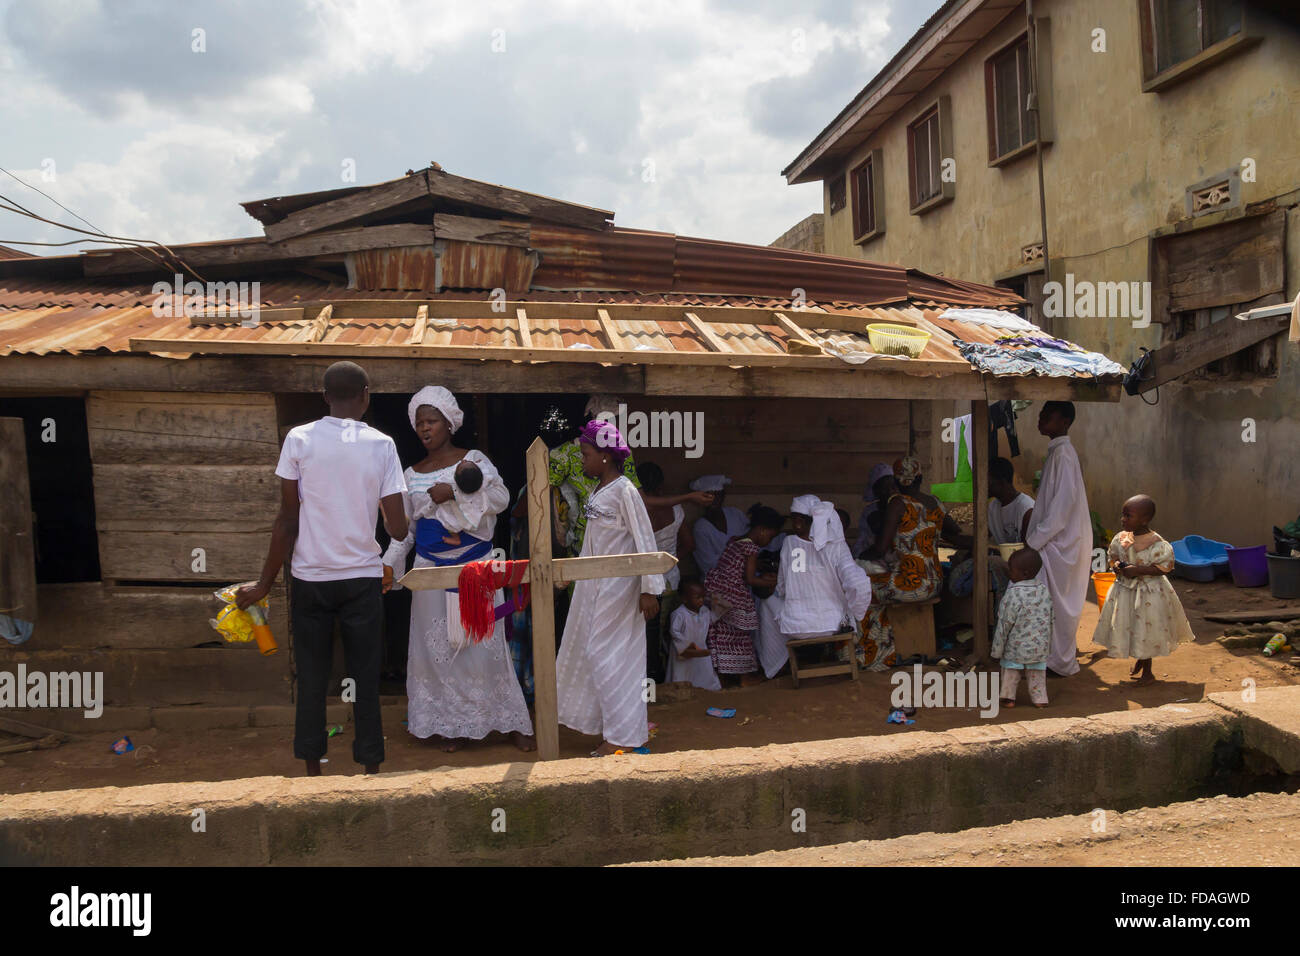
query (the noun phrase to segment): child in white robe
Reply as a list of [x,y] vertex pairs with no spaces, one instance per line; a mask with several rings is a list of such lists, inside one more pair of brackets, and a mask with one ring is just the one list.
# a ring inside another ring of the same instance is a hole
[[706,643],[712,612],[705,604],[706,592],[701,582],[696,579],[686,579],[679,588],[683,603],[675,609],[670,619],[670,629],[672,644],[667,670],[667,682],[685,681],[704,690],[721,691],[720,679],[713,668],[711,655]]
[[1167,655],[1180,643],[1193,640],[1194,636],[1177,594],[1167,578],[1175,563],[1172,546],[1148,526],[1155,513],[1155,502],[1146,495],[1138,495],[1126,500],[1121,513],[1121,531],[1115,535],[1108,549],[1109,563],[1116,576],[1100,614],[1092,640],[1108,649],[1110,657],[1131,657],[1136,659],[1130,674],[1138,685],[1156,683],[1152,670],[1152,658]]

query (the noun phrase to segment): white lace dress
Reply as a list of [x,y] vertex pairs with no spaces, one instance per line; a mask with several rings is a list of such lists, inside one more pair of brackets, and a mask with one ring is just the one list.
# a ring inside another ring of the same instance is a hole
[[[491,638],[458,650],[451,646],[448,628],[449,613],[458,613],[458,595],[440,590],[413,591],[407,676],[408,729],[414,736],[480,739],[492,732],[533,734],[533,728],[504,633],[504,620],[497,620]],[[472,497],[484,502],[479,524],[468,534],[491,541],[498,514],[509,505],[509,492],[488,457],[473,449],[464,456],[478,465],[484,475],[483,488]],[[408,467],[404,474],[407,483],[406,508],[408,517],[435,483],[452,484],[455,464],[431,473],[419,473]],[[407,540],[392,543],[383,558],[400,578],[407,554],[415,545],[414,523]],[[414,567],[430,567],[434,563],[416,554]],[[444,553],[444,559],[454,559],[471,546]],[[503,603],[503,591],[496,592],[495,603]]]

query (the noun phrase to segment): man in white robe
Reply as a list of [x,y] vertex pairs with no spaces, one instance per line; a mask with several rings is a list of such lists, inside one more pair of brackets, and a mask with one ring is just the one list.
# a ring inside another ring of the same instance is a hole
[[794,498],[791,517],[805,519],[807,538],[797,534],[787,534],[781,548],[780,567],[776,594],[761,607],[757,652],[766,677],[773,678],[788,659],[787,640],[834,634],[846,620],[855,622],[864,617],[871,602],[871,582],[865,571],[854,562],[843,533],[843,526],[831,502],[824,502],[811,494]]
[[1040,434],[1050,438],[1038,495],[1034,505],[1025,539],[1026,544],[1040,553],[1043,564],[1039,577],[1049,587],[1054,609],[1053,639],[1047,660],[1049,671],[1057,676],[1068,676],[1078,672],[1076,632],[1089,581],[1092,546],[1092,524],[1078,456],[1067,434],[1075,416],[1073,402],[1046,402],[1039,416],[1038,427]]

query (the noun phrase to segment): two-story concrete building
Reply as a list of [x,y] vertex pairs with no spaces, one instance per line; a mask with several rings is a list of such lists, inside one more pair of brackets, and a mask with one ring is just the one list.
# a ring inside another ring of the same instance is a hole
[[[1147,390],[1114,406],[1084,408],[1072,434],[1083,460],[1091,505],[1112,526],[1123,498],[1141,490],[1159,502],[1157,525],[1168,537],[1195,531],[1242,546],[1270,541],[1269,529],[1300,513],[1300,417],[1293,412],[1300,389],[1300,353],[1286,344],[1289,307],[1238,321],[1240,312],[1295,301],[1300,285],[1300,144],[1293,121],[1300,112],[1300,33],[1287,17],[1254,4],[1224,0],[949,0],[783,172],[790,183],[823,182],[825,253],[884,262],[907,262],[927,271],[1008,286],[1031,300],[1030,317],[1050,332],[1127,362],[1155,349]],[[1017,471],[1027,482],[1041,463],[1044,445],[1030,425]]]

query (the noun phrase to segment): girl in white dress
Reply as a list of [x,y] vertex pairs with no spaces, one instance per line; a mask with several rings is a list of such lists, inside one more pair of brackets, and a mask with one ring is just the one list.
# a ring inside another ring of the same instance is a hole
[[[645,685],[646,677],[645,621],[659,613],[657,597],[665,588],[662,574],[582,580],[576,583],[556,665],[559,722],[584,734],[604,737],[593,757],[643,746],[649,738]],[[600,480],[586,502],[587,521],[581,557],[654,552],[658,547],[640,491],[621,473],[622,463],[630,453],[615,425],[602,421],[587,422],[579,439],[585,473]]]
[[1155,513],[1155,502],[1145,494],[1127,499],[1121,513],[1121,531],[1114,536],[1109,548],[1109,564],[1117,576],[1100,614],[1093,641],[1109,649],[1109,657],[1136,658],[1131,673],[1138,685],[1147,685],[1157,681],[1152,672],[1152,657],[1168,655],[1181,642],[1194,640],[1194,636],[1177,594],[1167,578],[1175,563],[1172,546],[1148,526]]
[[[443,590],[422,590],[413,592],[408,663],[408,729],[415,737],[442,737],[445,752],[458,751],[466,739],[481,739],[491,732],[507,733],[521,750],[534,750],[533,730],[523,693],[515,672],[502,620],[497,619],[491,636],[479,643],[465,642],[460,626],[458,594]],[[405,470],[407,515],[415,514],[422,495],[442,504],[458,494],[453,478],[457,466],[464,458],[475,463],[484,475],[481,489],[457,501],[473,529],[462,534],[462,546],[448,548],[441,540],[425,541],[421,536],[421,519],[412,522],[412,531],[404,541],[393,541],[383,558],[386,591],[414,546],[417,550],[414,567],[449,565],[488,559],[498,514],[509,505],[509,492],[496,469],[482,452],[455,448],[450,437],[460,427],[464,416],[450,391],[440,387],[425,387],[412,398],[408,409],[409,419],[429,454],[423,461]],[[495,604],[504,604],[503,592],[496,591]]]

